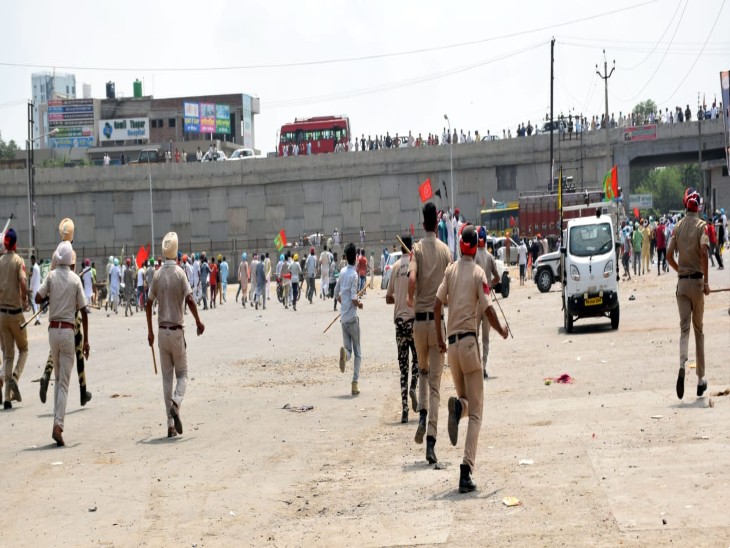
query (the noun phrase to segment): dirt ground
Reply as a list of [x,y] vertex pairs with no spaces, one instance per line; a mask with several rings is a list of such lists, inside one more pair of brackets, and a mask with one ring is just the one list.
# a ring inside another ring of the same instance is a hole
[[[501,303],[515,337],[504,341],[493,335],[476,472],[477,492],[459,495],[457,485],[466,425],[461,424],[459,445],[448,442],[446,401],[454,392],[449,369],[444,370],[437,454],[443,470],[425,463],[425,446],[414,444],[415,413],[407,425],[400,424],[400,397],[392,312],[378,286],[365,296],[361,320],[363,359],[359,397],[350,397],[351,363],[344,375],[338,368],[339,322],[325,335],[323,329],[334,317],[331,301],[301,302],[297,313],[271,302],[266,311],[245,309],[234,301],[235,287],[229,287],[227,304],[201,314],[207,330],[199,339],[188,315],[189,385],[181,413],[185,435],[167,439],[160,375],[154,375],[143,312],[127,318],[94,311],[90,317],[92,355],[86,369],[93,400],[82,409],[74,372],[70,391],[64,449],[51,442],[53,390],[46,405],[39,403],[37,382],[48,353],[46,326],[30,328],[30,356],[20,387],[25,401],[0,414],[2,519],[0,544],[23,546],[210,546],[593,545],[729,545],[730,396],[696,398],[694,370],[689,370],[685,398],[680,403],[674,392],[678,358],[678,317],[674,295],[676,276],[652,274],[620,284],[621,324],[612,332],[608,320],[579,320],[572,335],[563,333],[559,285],[542,295],[530,280],[521,288],[513,276],[512,294]],[[704,320],[709,394],[730,388],[730,292],[707,296]],[[730,270],[711,270],[711,287],[730,287]],[[545,385],[545,377],[572,375],[574,383]],[[315,406],[305,413],[282,409],[286,406]],[[507,508],[502,500],[516,496],[522,504]]]

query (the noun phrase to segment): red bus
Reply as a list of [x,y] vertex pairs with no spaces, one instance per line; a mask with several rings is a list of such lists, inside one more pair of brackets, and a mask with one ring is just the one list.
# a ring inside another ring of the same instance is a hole
[[295,122],[286,124],[281,127],[277,154],[281,156],[294,154],[294,148],[298,147],[298,154],[307,155],[308,144],[311,144],[311,154],[332,153],[340,150],[344,151],[349,148],[350,131],[349,120],[345,115],[339,116],[326,116],[303,119],[296,119]]

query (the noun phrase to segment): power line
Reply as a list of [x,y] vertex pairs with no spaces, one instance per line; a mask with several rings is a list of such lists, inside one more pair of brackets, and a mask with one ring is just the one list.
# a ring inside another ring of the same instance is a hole
[[694,68],[697,62],[701,56],[718,22],[726,1],[727,0],[723,0],[723,1],[714,20],[713,24],[706,38],[702,48],[680,82],[670,96],[661,103],[666,103],[673,98],[679,89],[684,83]]
[[344,58],[339,58],[311,61],[232,66],[180,68],[166,67],[142,68],[79,66],[48,64],[0,62],[0,66],[42,69],[47,68],[56,68],[66,70],[91,71],[112,71],[159,72],[193,72],[288,68],[352,62],[412,55],[482,44],[494,41],[518,37],[542,31],[554,29],[605,17],[636,9],[658,2],[660,0],[648,0],[638,4],[567,21],[560,23],[542,26],[527,30],[469,41],[440,46],[429,47],[403,51]]
[[683,1],[679,0],[676,8],[674,13],[670,19],[664,31],[645,58],[638,63],[631,67],[622,70],[630,71],[635,69],[640,66],[650,58],[656,50],[662,40],[670,28],[677,14]]

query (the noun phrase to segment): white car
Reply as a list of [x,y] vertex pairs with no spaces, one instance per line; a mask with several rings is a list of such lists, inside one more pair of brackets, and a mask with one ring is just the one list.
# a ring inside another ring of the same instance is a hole
[[238,160],[242,160],[252,158],[257,158],[256,154],[254,150],[249,148],[241,148],[234,151],[228,159],[229,161]]
[[382,274],[381,285],[381,289],[386,290],[388,286],[393,267],[396,261],[402,256],[402,252],[398,251],[399,252],[394,252],[389,255],[388,260],[385,266]]
[[226,161],[227,159],[224,152],[217,149],[211,152],[211,151],[206,152],[201,161],[203,162],[218,161]]

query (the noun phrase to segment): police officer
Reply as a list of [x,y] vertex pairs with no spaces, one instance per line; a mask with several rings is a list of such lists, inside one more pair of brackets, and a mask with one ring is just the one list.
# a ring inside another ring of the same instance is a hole
[[434,305],[436,294],[447,267],[451,262],[451,254],[448,246],[439,240],[436,235],[437,223],[437,209],[431,201],[423,206],[425,238],[413,246],[413,260],[410,261],[407,306],[413,307],[415,314],[413,333],[419,367],[418,398],[419,422],[415,436],[416,443],[423,443],[424,434],[427,434],[426,460],[431,464],[436,463],[435,447],[438,421],[438,411],[440,400],[440,387],[444,358],[438,347],[434,319]]
[[[491,288],[500,282],[499,273],[494,258],[485,247],[487,231],[485,227],[481,226],[477,230],[478,236],[478,246],[474,260],[475,263],[480,266],[485,273],[490,287]],[[489,351],[489,345],[490,323],[483,321],[483,315],[477,316],[477,332],[481,326],[482,350],[482,366],[484,379],[488,378],[487,366]]]
[[[187,305],[195,319],[198,336],[204,332],[205,326],[200,320],[198,312],[189,282],[183,269],[176,264],[178,245],[178,235],[172,231],[163,237],[162,248],[166,261],[155,273],[149,291],[146,312],[149,346],[153,346],[155,337],[152,325],[152,313],[154,301],[158,301],[158,339],[163,385],[163,396],[166,412],[168,430],[167,437],[174,437],[184,432],[180,416],[180,408],[186,391],[187,379],[187,367],[186,344],[184,334],[184,303]],[[176,385],[173,393],[173,376],[176,376]]]
[[449,304],[448,331],[448,360],[458,398],[450,397],[448,405],[449,412],[448,429],[451,444],[456,446],[458,435],[458,424],[462,417],[468,417],[468,424],[463,462],[460,469],[459,491],[463,493],[477,489],[471,478],[474,467],[482,414],[484,385],[480,365],[479,347],[477,337],[477,317],[481,316],[506,339],[508,332],[507,328],[501,325],[488,297],[490,291],[484,271],[474,260],[478,243],[477,233],[473,225],[465,225],[460,238],[461,259],[448,267],[436,295],[434,310],[436,335],[440,352],[447,352],[442,327],[442,309],[444,304]]
[[[684,203],[687,213],[677,224],[669,244],[666,260],[671,267],[678,272],[676,296],[680,319],[680,356],[678,377],[676,383],[676,392],[679,399],[684,398],[685,364],[687,360],[690,325],[691,320],[695,336],[696,364],[696,373],[698,378],[697,397],[702,396],[707,389],[707,382],[705,378],[704,339],[703,328],[704,296],[710,293],[708,270],[709,239],[706,232],[706,222],[699,217],[700,194],[690,186],[685,192]],[[678,253],[678,261],[674,256]]]
[[[28,355],[27,332],[20,327],[25,321],[23,311],[29,311],[29,306],[27,296],[27,285],[24,261],[16,254],[17,234],[13,228],[8,228],[4,237],[4,245],[6,252],[0,259],[0,334],[2,338],[2,346],[4,373],[5,396],[4,409],[12,408],[12,401],[21,402],[22,398],[18,386]],[[13,367],[16,345],[19,353],[17,364]]]

